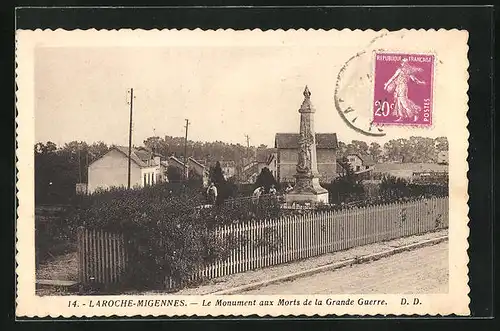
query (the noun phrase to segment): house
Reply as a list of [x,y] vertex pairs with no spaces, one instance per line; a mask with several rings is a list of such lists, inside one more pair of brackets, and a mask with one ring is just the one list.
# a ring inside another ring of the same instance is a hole
[[190,171],[194,171],[202,180],[203,185],[204,187],[208,186],[209,178],[209,171],[206,166],[202,163],[202,161],[195,160],[194,158],[190,157],[189,156],[187,165],[188,167],[188,175]]
[[358,154],[348,154],[346,157],[350,165],[355,173],[365,172],[369,170],[373,169],[375,163],[372,158],[368,155]]
[[[276,178],[278,182],[295,182],[296,166],[298,161],[299,141],[299,134],[295,133],[277,133],[275,137],[276,159],[277,164],[276,171]],[[337,177],[337,155],[338,145],[336,133],[315,133],[317,162],[320,182],[325,183],[330,182]]]
[[[88,193],[92,193],[99,189],[108,189],[112,187],[127,187],[128,183],[128,147],[120,146],[115,146],[100,158],[91,163],[88,167]],[[152,152],[143,148],[132,148],[130,158],[130,187],[143,187],[167,180],[164,175],[165,171],[165,167],[161,162],[161,155]]]
[[179,180],[181,180],[184,176],[188,177],[189,175],[189,166],[183,162],[184,161],[172,155],[168,159],[168,167],[173,166],[171,167],[175,167],[178,171],[179,175]]
[[449,156],[448,151],[439,151],[437,155],[437,162],[438,164],[447,165],[449,161],[448,160]]
[[[373,160],[369,155],[360,154],[356,153],[353,153],[346,155],[347,162],[351,168],[358,179],[367,179],[371,178],[371,175],[374,169],[375,162]],[[348,171],[340,164],[342,163],[338,162],[337,171],[339,173],[345,174]]]
[[262,169],[267,167],[270,171],[275,179],[277,178],[277,150],[274,148],[270,148],[266,149],[257,151],[256,157],[257,165],[257,173],[261,173]]
[[219,161],[223,174],[226,180],[235,176],[236,174],[236,165],[234,161]]
[[264,168],[268,168],[272,174],[275,179],[277,178],[277,158],[276,149],[272,148],[265,149],[260,149],[255,153],[255,158],[251,160],[247,163],[242,166],[241,171],[240,178],[240,182],[247,183],[255,183],[256,179],[262,170]]

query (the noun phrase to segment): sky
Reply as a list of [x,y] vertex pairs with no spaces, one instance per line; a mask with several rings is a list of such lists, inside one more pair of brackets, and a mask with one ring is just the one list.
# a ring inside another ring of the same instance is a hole
[[445,135],[445,129],[435,125],[432,131],[387,130],[388,135],[381,138],[363,136],[349,128],[342,121],[334,106],[334,90],[338,72],[343,63],[354,53],[352,49],[322,45],[303,47],[299,45],[265,46],[228,46],[127,47],[37,47],[35,57],[35,137],[38,142],[52,141],[59,145],[75,140],[89,142],[102,141],[108,144],[127,145],[129,120],[128,90],[134,87],[133,128],[133,144],[140,145],[149,136],[185,136],[185,119],[189,119],[189,140],[218,141],[246,144],[245,134],[249,135],[251,145],[265,144],[273,147],[275,134],[279,132],[298,132],[300,115],[298,111],[304,97],[302,93],[306,84],[312,93],[311,100],[316,109],[315,118],[315,130],[319,133],[337,133],[338,139],[347,142],[355,139],[383,143],[390,139],[414,135],[435,137]]

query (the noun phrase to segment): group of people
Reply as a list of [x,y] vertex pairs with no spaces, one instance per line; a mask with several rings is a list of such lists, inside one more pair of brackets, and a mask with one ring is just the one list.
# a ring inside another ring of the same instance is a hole
[[[215,204],[217,200],[218,192],[216,185],[214,183],[210,183],[206,191],[209,203],[211,204]],[[259,186],[253,191],[252,198],[253,202],[257,202],[262,194],[265,194],[265,187],[263,186]],[[277,190],[274,184],[269,189],[268,194],[276,196],[277,194]],[[290,183],[285,189],[285,195],[293,190],[293,188]]]

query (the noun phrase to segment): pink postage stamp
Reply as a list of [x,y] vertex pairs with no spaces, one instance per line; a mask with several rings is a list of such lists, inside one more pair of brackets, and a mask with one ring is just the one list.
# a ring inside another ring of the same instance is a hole
[[386,124],[407,125],[428,126],[432,126],[433,86],[434,55],[428,54],[412,54],[377,52],[375,55],[375,76],[373,107],[373,124]]

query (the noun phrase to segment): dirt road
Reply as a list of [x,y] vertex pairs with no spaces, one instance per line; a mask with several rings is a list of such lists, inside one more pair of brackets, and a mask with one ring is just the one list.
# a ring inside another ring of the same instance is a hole
[[271,285],[254,290],[241,293],[242,294],[361,294],[387,294],[432,293],[448,293],[448,241],[439,244],[401,253],[376,261],[317,274],[287,282]]

